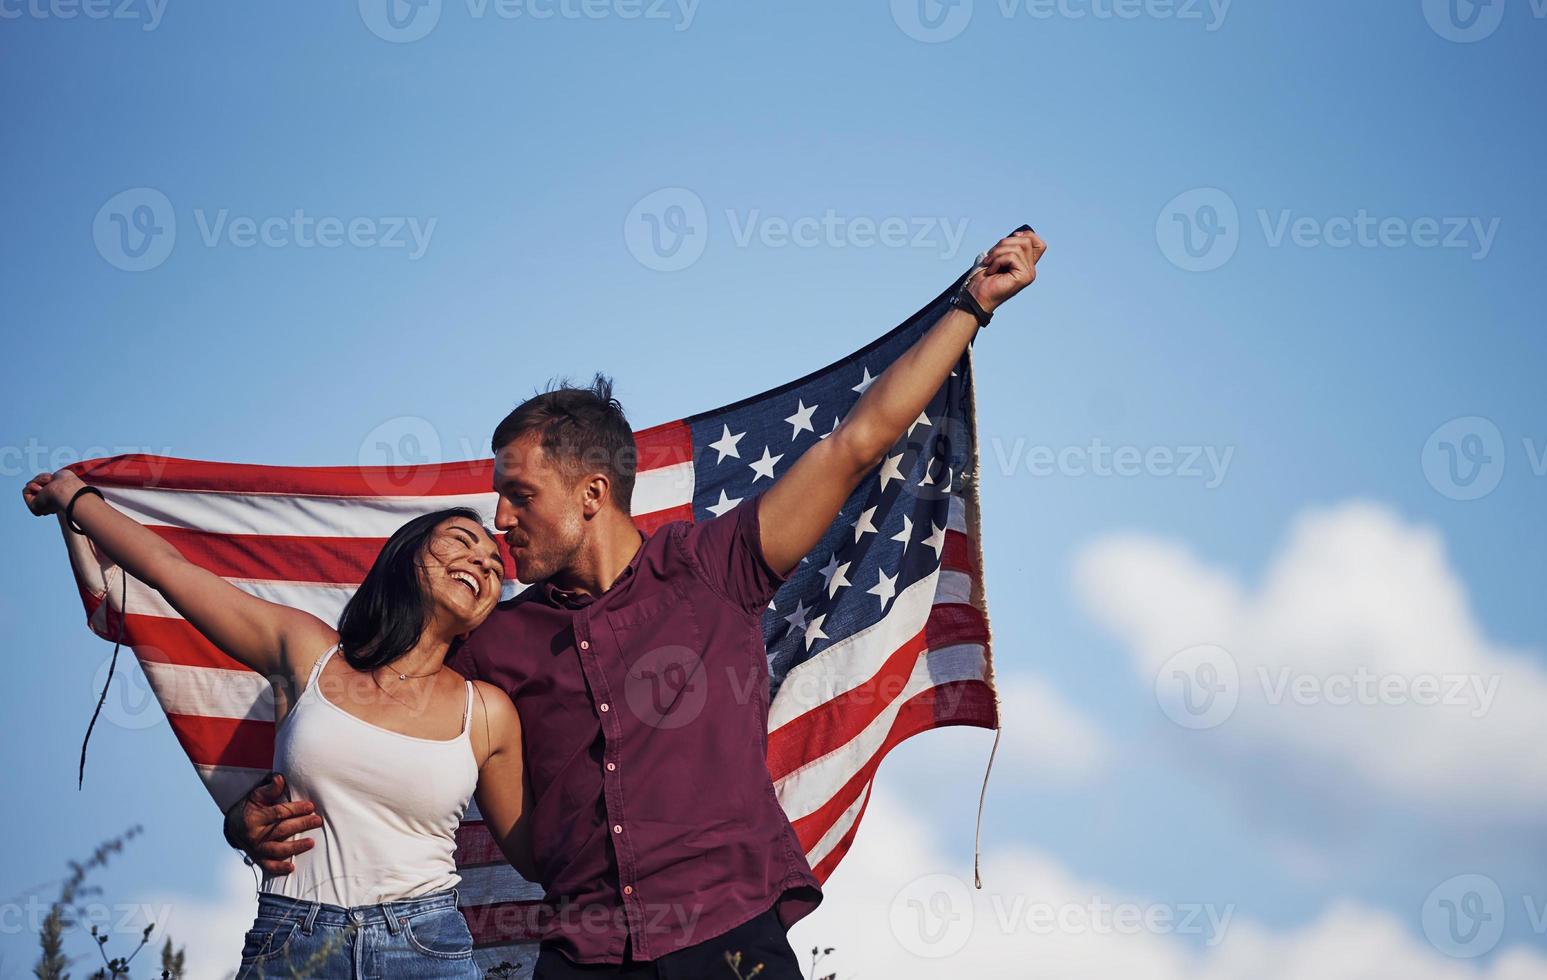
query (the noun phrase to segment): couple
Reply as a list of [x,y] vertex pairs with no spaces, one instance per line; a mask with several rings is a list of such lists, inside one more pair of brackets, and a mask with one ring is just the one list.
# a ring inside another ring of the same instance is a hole
[[[188,561],[163,538],[119,512],[69,470],[37,476],[23,492],[35,514],[56,513],[130,574],[152,587],[222,651],[269,679],[275,696],[275,775],[227,811],[226,837],[263,866],[258,912],[243,948],[239,976],[476,978],[470,931],[456,901],[455,832],[473,796],[490,835],[519,873],[544,887],[545,926],[534,977],[731,977],[726,952],[770,980],[802,977],[786,929],[822,901],[819,887],[765,769],[767,666],[760,619],[775,592],[829,528],[849,495],[922,412],[993,311],[1031,282],[1045,245],[1023,230],[996,243],[951,300],[951,309],[870,386],[834,434],[812,446],[765,492],[717,518],[640,532],[630,517],[635,455],[632,431],[606,383],[542,393],[517,407],[494,431],[496,522],[517,567],[505,569],[497,542],[473,510],[447,509],[410,520],[388,540],[334,627],[307,613],[262,600]],[[692,723],[674,728],[630,710],[630,669],[678,651],[702,663],[707,699]],[[507,574],[535,584],[508,603],[497,602]]]

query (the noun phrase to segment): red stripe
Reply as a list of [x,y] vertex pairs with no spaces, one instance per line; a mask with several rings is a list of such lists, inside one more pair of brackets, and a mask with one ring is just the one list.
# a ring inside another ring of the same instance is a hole
[[541,899],[461,906],[461,910],[467,921],[475,946],[485,946],[509,943],[530,943],[539,941],[543,933],[542,920],[546,917]]
[[227,766],[269,770],[273,762],[274,724],[269,721],[217,718],[169,713],[168,718],[175,736],[195,765]]
[[811,869],[813,873],[820,883],[825,884],[836,867],[849,850],[871,799],[867,796],[853,822],[828,854]]
[[943,569],[966,573],[975,579],[980,578],[976,560],[976,551],[971,538],[960,532],[947,530],[945,536],[941,559]]
[[149,524],[150,530],[178,549],[185,558],[218,575],[228,578],[335,584],[359,584],[385,543],[385,538],[292,536],[264,534],[222,534]]
[[139,614],[131,614],[126,617],[125,641],[133,647],[138,658],[143,662],[165,663],[183,666],[240,670],[250,669],[231,658],[214,645],[185,620]]
[[[191,460],[142,454],[135,454],[80,462],[69,467],[91,483],[106,486],[148,487],[157,489],[258,494],[383,497],[460,495],[491,492],[493,458],[412,466],[289,467]],[[679,420],[635,433],[639,472],[692,460],[691,428]]]
[[819,809],[792,822],[803,847],[807,852],[821,839],[871,780],[882,759],[900,742],[929,729],[959,725],[994,729],[998,723],[993,691],[983,680],[952,682],[927,689],[905,702],[893,722],[885,739],[872,756]]
[[767,757],[771,776],[777,780],[814,759],[820,758],[857,736],[903,693],[920,655],[927,651],[967,643],[987,644],[987,628],[981,612],[974,607],[950,602],[934,605],[924,629],[897,648],[869,680],[822,703],[769,733]]
[[454,861],[459,868],[494,864],[503,865],[509,862],[487,828],[485,822],[480,820],[467,820],[460,824],[455,834],[455,844]]

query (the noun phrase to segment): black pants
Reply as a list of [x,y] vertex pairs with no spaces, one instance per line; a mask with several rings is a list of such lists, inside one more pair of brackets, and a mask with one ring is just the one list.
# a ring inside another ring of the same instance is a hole
[[570,980],[574,978],[615,977],[633,980],[734,980],[736,975],[725,961],[726,952],[742,952],[740,974],[746,978],[758,963],[764,964],[757,980],[802,980],[802,973],[784,927],[773,908],[721,935],[646,962],[634,961],[626,939],[623,964],[576,964],[552,947],[543,947],[534,969],[533,980]]

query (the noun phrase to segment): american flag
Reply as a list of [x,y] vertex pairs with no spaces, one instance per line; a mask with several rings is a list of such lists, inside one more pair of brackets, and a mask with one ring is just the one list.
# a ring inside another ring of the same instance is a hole
[[[778,592],[763,618],[771,688],[767,767],[817,878],[826,881],[853,842],[880,762],[895,744],[922,731],[952,725],[998,728],[981,560],[971,352],[882,462],[851,496],[826,535]],[[81,464],[75,468],[110,501],[201,564],[254,595],[303,609],[333,623],[387,537],[406,520],[432,509],[469,505],[493,522],[492,460],[384,467],[275,467],[129,455]],[[943,315],[954,285],[901,325],[862,349],[808,376],[723,408],[636,432],[640,464],[634,498],[635,522],[647,532],[673,520],[698,520],[725,512],[765,489],[841,421],[872,382]],[[274,721],[267,681],[217,650],[149,587],[125,578],[83,538],[65,531],[65,541],[92,631],[130,645],[179,742],[217,805],[224,809],[265,775],[272,762]],[[462,903],[486,963],[516,951],[522,937],[483,912],[533,903],[542,892],[505,865],[471,805],[458,840]],[[523,585],[506,581],[507,598]]]

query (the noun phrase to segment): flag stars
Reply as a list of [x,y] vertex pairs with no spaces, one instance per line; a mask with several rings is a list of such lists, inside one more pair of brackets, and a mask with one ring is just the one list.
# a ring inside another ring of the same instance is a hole
[[807,615],[810,610],[804,606],[803,601],[798,601],[796,610],[783,618],[790,624],[791,630],[805,633],[808,629],[808,619]]
[[771,455],[769,447],[765,445],[765,449],[761,459],[748,464],[755,474],[752,481],[755,485],[757,480],[765,477],[771,480],[775,477],[773,471],[776,463],[783,459],[783,455]]
[[870,373],[867,365],[863,370],[863,378],[857,385],[853,386],[851,390],[863,394],[871,385],[876,379]]
[[723,462],[728,456],[740,459],[738,448],[739,440],[745,436],[745,432],[733,435],[725,424],[722,437],[716,442],[709,444],[709,448],[715,449],[718,453],[717,464]]
[[945,529],[937,526],[931,521],[932,534],[922,543],[936,551],[936,562],[940,560],[943,554],[943,548],[945,537]]
[[920,425],[933,427],[931,421],[924,412],[921,411],[920,416],[910,425],[907,434],[911,438],[916,427]]
[[884,494],[892,480],[906,481],[900,469],[900,463],[905,454],[899,453],[885,458],[879,477],[881,490]]
[[811,618],[804,628],[806,648],[808,652],[814,643],[819,640],[829,639],[821,627],[826,615],[822,614]]
[[855,534],[854,541],[858,542],[865,533],[876,533],[877,529],[871,521],[877,509],[876,505],[872,506],[862,513],[853,525]]
[[903,515],[903,528],[898,534],[893,536],[890,540],[901,542],[903,546],[902,551],[904,555],[910,543],[913,526],[910,516]]
[[792,425],[792,441],[798,437],[801,431],[808,431],[816,434],[812,421],[812,415],[820,405],[814,405],[808,408],[804,404],[803,400],[798,400],[798,407],[793,415],[784,420]]
[[745,498],[728,498],[726,491],[722,488],[720,492],[720,500],[715,504],[708,505],[706,509],[717,517],[721,516],[736,507]]
[[841,419],[835,414],[833,424],[830,430],[826,433],[819,437],[825,439],[834,434],[841,424]]
[[828,597],[831,598],[835,596],[838,589],[851,584],[847,577],[847,572],[853,563],[849,562],[838,563],[836,552],[830,559],[827,565],[818,571],[823,576]]
[[868,594],[876,595],[880,599],[883,612],[895,595],[897,576],[888,576],[882,571],[878,570],[878,580],[876,585],[867,590]]

